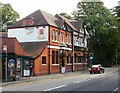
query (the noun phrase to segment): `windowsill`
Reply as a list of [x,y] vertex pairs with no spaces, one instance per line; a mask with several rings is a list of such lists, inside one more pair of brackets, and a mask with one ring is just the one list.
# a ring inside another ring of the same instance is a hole
[[58,66],[60,64],[51,64],[54,66]]
[[73,65],[71,64],[66,64],[69,65]]
[[53,41],[52,39],[52,42],[56,43],[60,43],[57,41]]
[[82,63],[73,63],[76,64],[84,64]]
[[41,64],[44,66],[46,66],[46,64]]

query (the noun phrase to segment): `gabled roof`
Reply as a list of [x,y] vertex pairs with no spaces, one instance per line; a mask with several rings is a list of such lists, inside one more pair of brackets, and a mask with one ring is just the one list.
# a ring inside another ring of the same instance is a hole
[[79,22],[71,22],[71,23],[78,31],[83,30],[83,22],[81,21],[77,21]]
[[25,51],[27,56],[32,56],[32,58],[36,58],[41,55],[42,51],[43,51],[47,44],[47,42],[45,41],[43,42],[27,42],[21,43],[22,46]]
[[72,22],[74,22],[72,21],[76,22],[76,20],[71,20],[63,17],[57,14],[56,13],[55,17],[61,20],[64,20],[73,30],[78,31],[71,23]]
[[[38,10],[36,11],[24,18],[25,19],[26,18],[30,18],[31,16],[34,20],[33,21],[33,25],[30,26],[33,26],[46,25],[51,25],[57,27],[58,27],[56,23],[55,24],[55,20],[56,20],[58,19],[54,16],[48,13],[41,10]],[[22,26],[22,21],[23,19],[19,21],[11,26],[10,28],[18,27],[22,27],[23,25]]]
[[58,14],[54,16],[46,12],[41,10],[38,10],[34,12],[21,20],[14,24],[10,27],[8,28],[24,27],[22,23],[22,20],[28,18],[33,18],[33,25],[30,26],[34,26],[47,25],[49,25],[54,26],[60,28],[61,28],[66,21],[67,25],[69,25],[73,30],[78,31],[78,29],[75,29],[77,28],[73,26],[71,22],[78,22],[75,20],[71,20],[63,17],[59,15]]
[[78,22],[78,21],[65,18],[57,14],[54,16],[46,12],[41,10],[38,10],[36,11],[24,18],[18,22],[12,25],[10,28],[22,27],[26,27],[27,26],[23,26],[22,21],[24,19],[29,18],[33,18],[33,25],[29,25],[32,26],[36,26],[49,25],[54,26],[60,28],[65,24],[67,24],[71,30],[77,31],[81,31],[79,30],[84,28],[82,26],[83,22],[81,21]]

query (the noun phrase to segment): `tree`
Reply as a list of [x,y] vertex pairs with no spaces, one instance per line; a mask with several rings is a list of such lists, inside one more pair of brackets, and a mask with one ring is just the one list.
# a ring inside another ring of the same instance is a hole
[[[110,10],[114,13],[113,14],[117,21],[117,26],[114,27],[117,29],[117,39],[116,42],[117,40],[116,47],[116,56],[115,54],[116,58],[116,61],[119,61],[118,63],[120,64],[120,6],[119,5]],[[119,2],[120,2],[120,1],[119,0]]]
[[[87,31],[89,32],[90,36],[89,42],[90,44],[89,48],[90,52],[93,52],[95,56],[95,63],[100,63],[106,65],[114,64],[113,63],[115,54],[116,44],[116,40],[118,41],[116,37],[117,35],[117,31],[115,27],[117,23],[115,18],[109,9],[106,8],[101,0],[97,0],[97,2],[94,2],[94,0],[83,0],[77,4],[77,10],[73,12],[73,15],[76,20],[84,20],[84,22],[86,26]],[[91,2],[88,2],[89,1]]]
[[6,26],[7,26],[7,27],[11,25],[17,21],[19,17],[19,14],[14,10],[10,4],[4,4],[0,3],[0,11],[2,15],[0,15],[2,19],[0,20],[2,20],[0,24],[2,24],[1,28],[0,29],[0,30],[4,31]]
[[58,14],[68,19],[72,19],[72,17],[66,13],[65,12]]

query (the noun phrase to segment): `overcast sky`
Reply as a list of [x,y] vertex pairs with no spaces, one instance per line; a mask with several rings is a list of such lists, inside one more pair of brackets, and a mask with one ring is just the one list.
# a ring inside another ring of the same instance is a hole
[[[58,14],[62,12],[65,12],[70,15],[76,8],[78,2],[82,0],[1,0],[2,3],[10,3],[15,11],[17,11],[20,15],[20,19],[25,17],[35,11],[39,9],[40,9],[49,13],[53,15]],[[108,8],[113,8],[113,7],[118,5],[118,1],[120,1],[120,0],[101,0],[103,1],[105,6]]]

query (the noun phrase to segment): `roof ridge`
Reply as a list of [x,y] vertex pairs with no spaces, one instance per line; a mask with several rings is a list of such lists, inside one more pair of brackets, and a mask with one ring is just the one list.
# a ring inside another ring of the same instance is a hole
[[39,10],[39,11],[45,20],[47,24],[49,24],[45,17],[43,13],[43,12],[47,13],[46,12],[40,9]]
[[[55,19],[58,20],[55,16],[45,11],[41,10],[40,10],[44,18],[49,25],[55,26],[59,27],[58,26],[55,21]],[[53,18],[50,18],[51,17]],[[53,24],[53,22],[54,22],[54,23]]]

